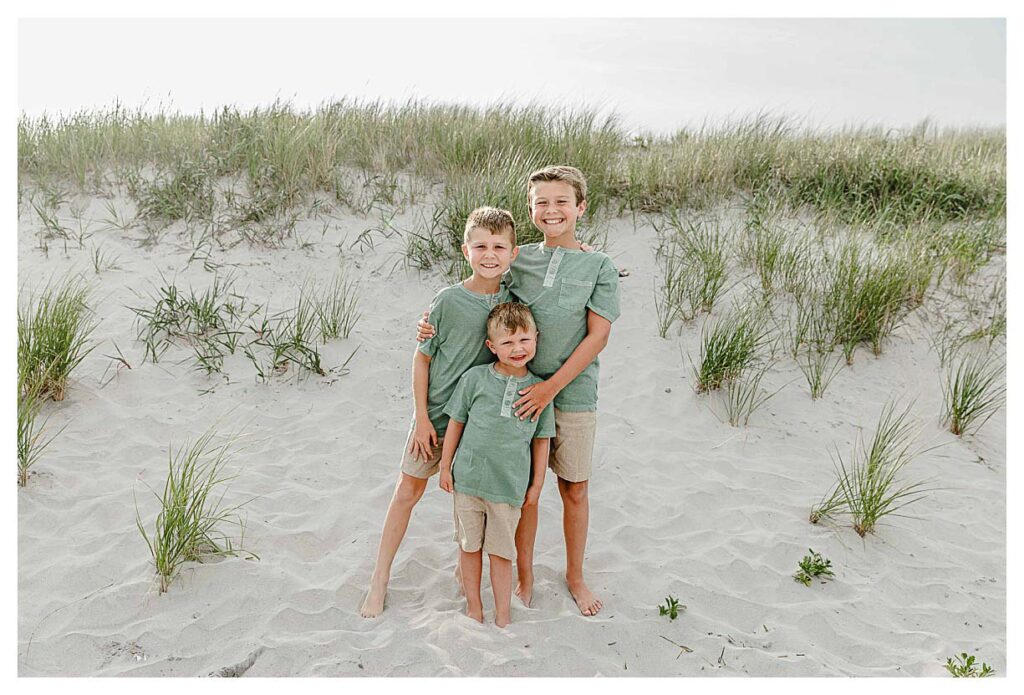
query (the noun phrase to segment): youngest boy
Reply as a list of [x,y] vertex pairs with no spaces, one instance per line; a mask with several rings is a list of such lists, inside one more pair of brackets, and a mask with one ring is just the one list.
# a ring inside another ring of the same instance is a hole
[[483,623],[483,610],[480,592],[483,552],[488,553],[495,608],[495,625],[503,628],[509,623],[512,586],[512,564],[516,556],[515,535],[523,506],[537,506],[547,466],[549,439],[555,435],[553,407],[547,406],[536,421],[516,417],[511,407],[520,389],[541,381],[525,367],[536,353],[537,330],[532,314],[524,304],[509,302],[497,305],[488,315],[486,346],[498,357],[495,363],[473,367],[463,374],[445,410],[450,417],[440,459],[440,487],[454,496],[456,538],[460,548],[460,563],[468,616]]

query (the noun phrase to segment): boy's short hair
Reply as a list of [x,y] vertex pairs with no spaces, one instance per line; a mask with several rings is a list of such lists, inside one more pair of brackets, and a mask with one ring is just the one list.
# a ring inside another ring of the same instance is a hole
[[496,331],[500,328],[511,333],[522,331],[536,331],[536,324],[529,308],[524,304],[512,301],[499,304],[492,308],[488,315],[486,325],[488,338],[493,339]]
[[535,184],[539,182],[560,181],[571,184],[574,190],[576,199],[575,204],[578,205],[587,200],[587,183],[583,174],[578,168],[562,165],[554,165],[532,172],[528,179],[528,198],[532,192]]
[[467,218],[464,233],[463,243],[469,243],[469,236],[472,229],[481,228],[488,230],[493,234],[507,234],[513,246],[517,245],[517,239],[514,218],[508,210],[485,206],[473,210]]

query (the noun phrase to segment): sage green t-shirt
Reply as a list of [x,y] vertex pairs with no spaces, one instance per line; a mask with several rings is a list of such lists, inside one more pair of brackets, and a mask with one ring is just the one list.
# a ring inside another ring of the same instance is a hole
[[455,491],[518,507],[522,506],[529,481],[532,460],[531,443],[534,438],[552,438],[555,434],[553,406],[549,404],[534,423],[530,418],[519,420],[512,411],[512,403],[519,398],[517,391],[542,380],[529,372],[520,378],[501,375],[492,364],[475,367],[465,372],[445,410],[453,420],[466,424],[454,459],[452,468]]
[[436,334],[418,345],[418,350],[431,358],[427,398],[428,415],[439,438],[443,436],[449,421],[444,409],[455,390],[460,377],[470,368],[493,361],[494,356],[486,346],[486,319],[491,309],[498,304],[509,301],[511,297],[503,286],[496,294],[488,295],[471,292],[460,283],[443,289],[436,294],[430,305],[430,321],[436,328]]
[[[618,271],[608,256],[603,253],[548,247],[540,242],[522,246],[510,269],[506,282],[509,291],[530,307],[539,330],[536,356],[530,364],[530,370],[544,379],[550,378],[567,360],[587,334],[587,309],[591,310],[613,323],[620,315]],[[595,359],[554,398],[554,406],[563,411],[595,411],[597,407],[599,360]]]

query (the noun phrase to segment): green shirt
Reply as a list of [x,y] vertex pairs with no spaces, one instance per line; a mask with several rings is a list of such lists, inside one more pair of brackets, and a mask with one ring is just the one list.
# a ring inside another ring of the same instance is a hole
[[512,299],[504,286],[496,294],[488,295],[471,292],[460,283],[443,289],[436,294],[430,306],[430,321],[436,328],[436,334],[418,345],[418,350],[431,358],[427,398],[427,412],[438,436],[443,436],[449,419],[443,410],[454,392],[459,379],[469,368],[493,361],[494,357],[485,344],[487,315],[495,305]]
[[512,403],[518,399],[517,390],[542,380],[528,371],[525,377],[505,376],[496,371],[493,363],[472,368],[463,375],[445,410],[453,420],[466,424],[454,458],[452,471],[455,491],[518,507],[523,504],[530,476],[532,456],[531,443],[534,438],[550,438],[555,435],[554,412],[549,403],[535,423],[529,418],[521,420],[512,413]]
[[[550,378],[572,354],[587,334],[587,309],[591,310],[613,323],[620,315],[618,271],[608,256],[600,252],[586,252],[558,247],[552,248],[540,243],[522,246],[509,271],[507,283],[509,291],[530,307],[539,330],[536,356],[530,365],[530,370],[544,379]],[[597,357],[554,398],[554,406],[563,411],[593,411],[597,409],[597,396],[599,361]]]

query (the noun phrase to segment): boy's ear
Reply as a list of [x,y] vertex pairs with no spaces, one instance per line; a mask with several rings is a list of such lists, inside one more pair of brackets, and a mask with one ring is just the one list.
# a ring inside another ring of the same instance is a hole
[[491,342],[489,339],[485,339],[485,344],[492,353],[496,355],[496,351]]
[[584,200],[579,203],[578,208],[578,216],[582,216],[585,211],[587,207],[587,202],[588,201]]
[[461,249],[464,256],[467,260],[469,259],[468,246],[468,245],[464,243],[461,245]]
[[514,260],[517,256],[519,252],[520,248],[518,245],[513,247],[510,258],[512,260]]

